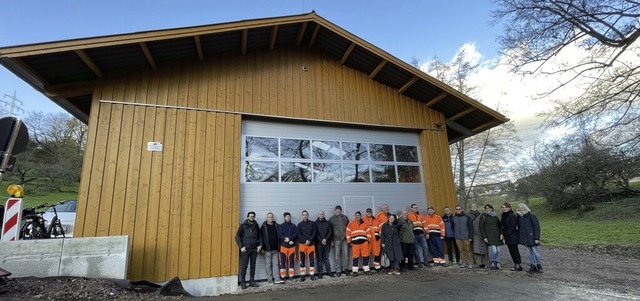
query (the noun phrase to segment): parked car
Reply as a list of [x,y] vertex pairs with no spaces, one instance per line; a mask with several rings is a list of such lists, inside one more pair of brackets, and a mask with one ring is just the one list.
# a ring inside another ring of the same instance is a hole
[[[73,237],[73,231],[75,222],[77,205],[77,200],[65,200],[64,203],[55,206],[57,213],[62,225],[65,232],[65,237]],[[53,207],[51,207],[42,215],[48,223],[54,215]]]

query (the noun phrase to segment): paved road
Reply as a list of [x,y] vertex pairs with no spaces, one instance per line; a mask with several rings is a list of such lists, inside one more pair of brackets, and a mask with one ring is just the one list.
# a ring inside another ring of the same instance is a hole
[[470,301],[479,300],[516,300],[520,301],[533,300],[537,301],[560,300],[604,300],[640,300],[640,296],[636,296],[615,292],[571,287],[564,284],[551,284],[537,279],[507,278],[488,275],[480,277],[472,275],[453,275],[443,279],[439,279],[426,282],[421,282],[402,279],[392,284],[388,283],[379,283],[365,287],[353,285],[349,285],[260,292],[252,294],[234,295],[199,299],[203,300],[225,301],[240,300],[246,301],[257,300],[292,300],[301,301],[329,300],[333,301],[344,300],[352,301],[359,300],[460,300]]

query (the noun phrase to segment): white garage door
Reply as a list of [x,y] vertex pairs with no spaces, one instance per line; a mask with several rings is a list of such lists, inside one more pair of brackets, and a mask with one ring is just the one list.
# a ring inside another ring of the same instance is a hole
[[[256,211],[258,223],[262,224],[268,212],[273,212],[278,223],[283,222],[283,212],[291,212],[293,223],[301,222],[301,210],[307,210],[312,220],[316,219],[318,210],[323,210],[328,218],[333,215],[335,205],[341,205],[345,214],[352,220],[355,211],[365,212],[366,208],[373,208],[376,213],[382,204],[388,204],[392,213],[409,208],[412,203],[425,204],[426,196],[420,156],[418,133],[386,131],[367,129],[308,125],[249,120],[242,122],[242,172],[240,198],[240,222],[244,220],[249,211]],[[256,279],[266,278],[262,259],[259,255]]]

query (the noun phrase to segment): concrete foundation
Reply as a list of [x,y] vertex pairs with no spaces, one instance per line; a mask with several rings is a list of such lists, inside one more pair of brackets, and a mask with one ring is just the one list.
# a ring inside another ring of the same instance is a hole
[[74,238],[27,240],[4,242],[0,242],[0,267],[12,273],[12,277],[39,277],[70,276],[94,278],[126,279],[127,273],[129,250],[128,236],[110,236],[108,237]]
[[205,278],[180,280],[184,289],[192,295],[200,297],[205,296],[219,296],[217,295],[232,293],[238,290],[238,275],[229,276]]

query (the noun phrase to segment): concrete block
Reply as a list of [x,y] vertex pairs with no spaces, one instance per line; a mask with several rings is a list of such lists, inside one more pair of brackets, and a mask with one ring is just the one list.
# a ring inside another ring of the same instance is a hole
[[63,239],[40,239],[38,240],[25,240],[5,242],[0,242],[0,267],[12,273],[12,277],[45,277],[58,276],[60,265],[60,254],[63,247]]
[[192,295],[197,297],[208,296],[219,296],[217,295],[232,293],[238,290],[238,275],[228,276],[205,278],[181,280],[184,289]]
[[129,241],[128,236],[108,236],[106,237],[95,237],[66,239],[62,251],[60,263],[60,276],[73,276],[93,278],[102,278],[123,279],[127,279],[127,274],[129,247]]

